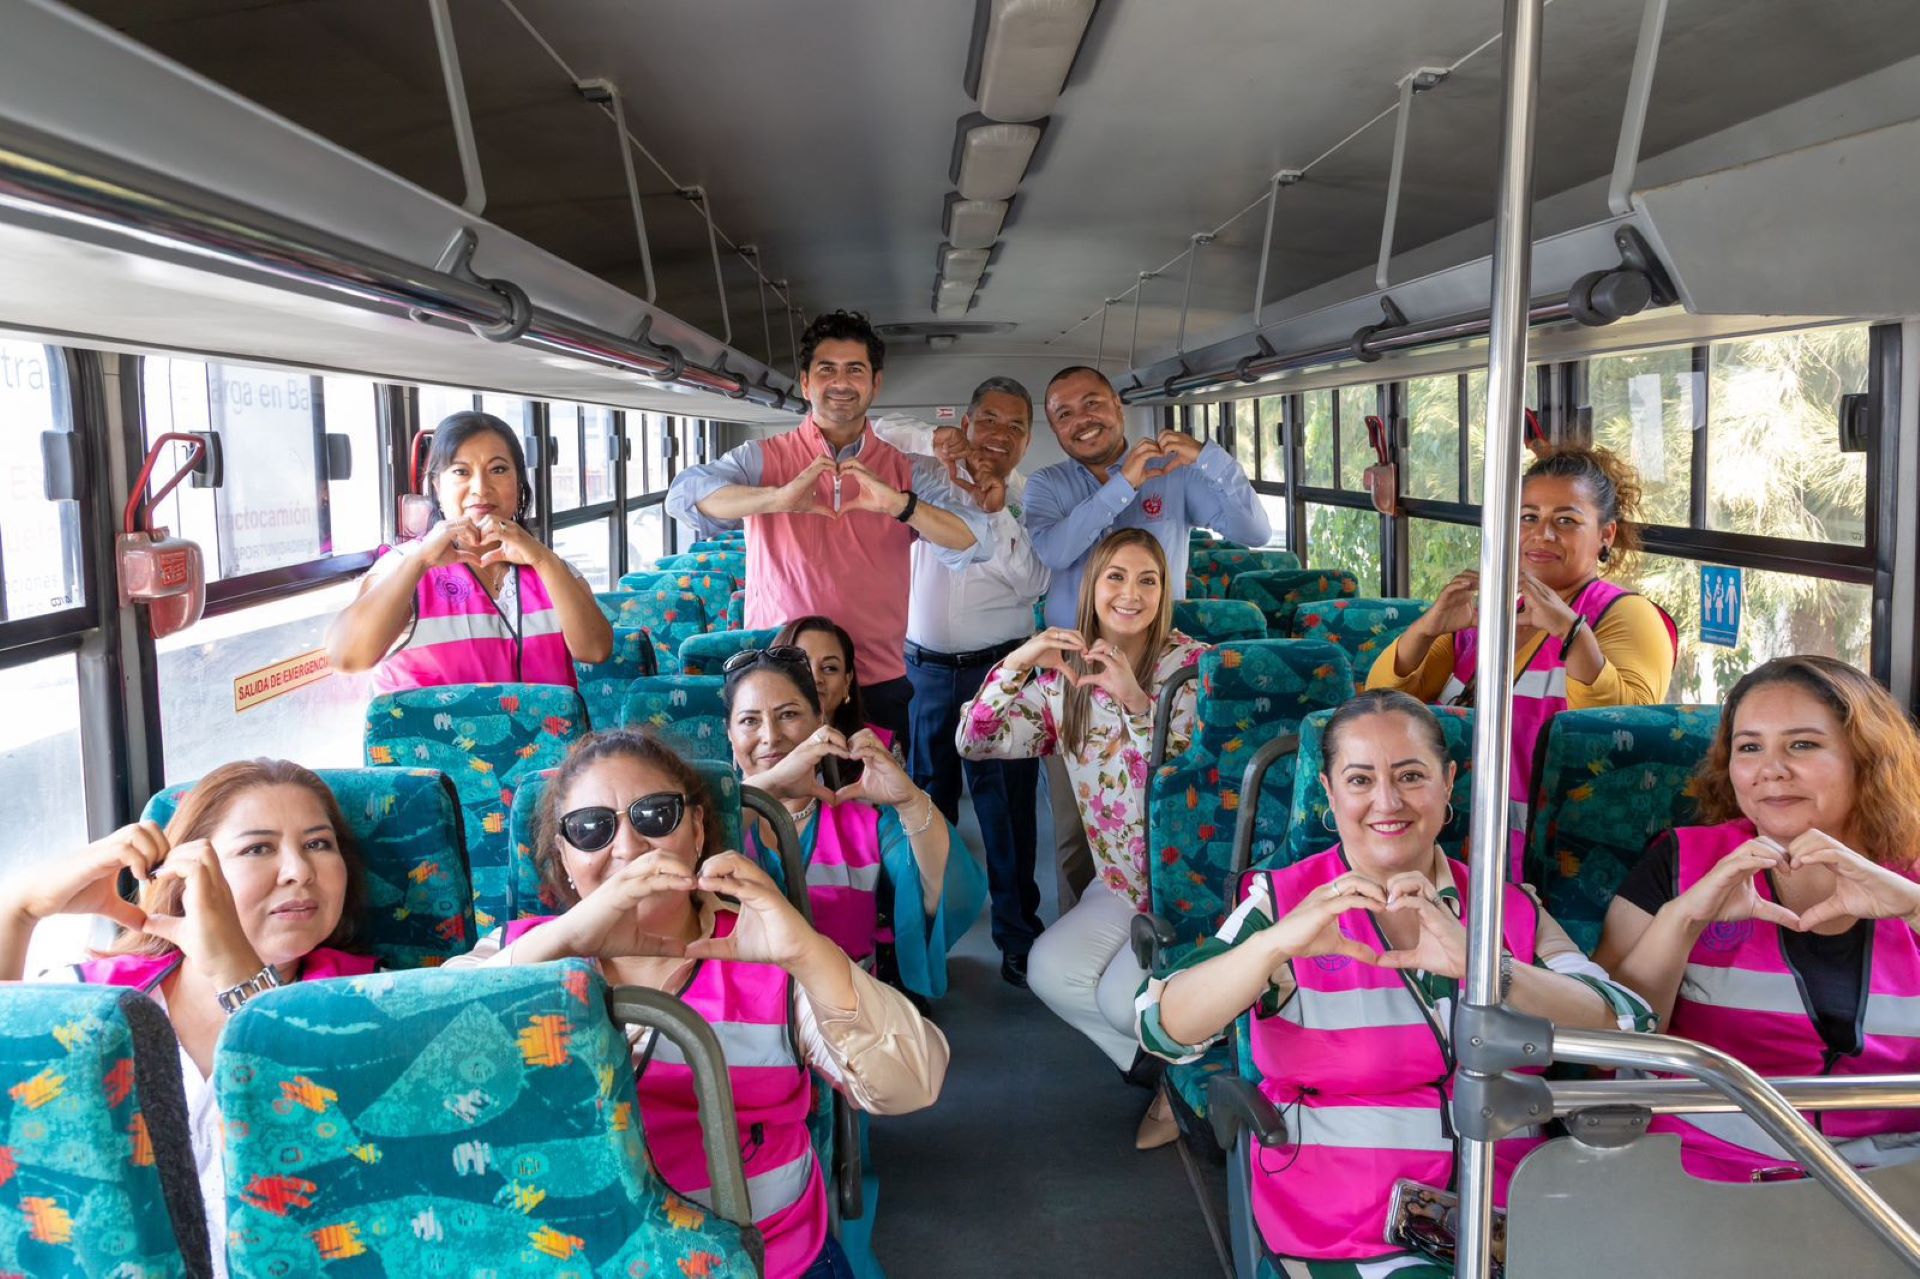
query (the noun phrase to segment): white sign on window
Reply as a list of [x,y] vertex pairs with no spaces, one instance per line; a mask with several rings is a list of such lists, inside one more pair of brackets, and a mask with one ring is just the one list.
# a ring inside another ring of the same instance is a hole
[[320,460],[312,378],[306,374],[211,364],[206,365],[210,420],[222,439],[224,480],[218,495],[221,575],[234,576],[299,563],[326,555],[317,483]]

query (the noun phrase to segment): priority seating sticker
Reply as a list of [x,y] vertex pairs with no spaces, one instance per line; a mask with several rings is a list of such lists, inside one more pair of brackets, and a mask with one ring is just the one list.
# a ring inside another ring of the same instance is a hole
[[242,712],[290,692],[325,679],[333,673],[324,650],[314,650],[235,678],[233,685],[235,713]]

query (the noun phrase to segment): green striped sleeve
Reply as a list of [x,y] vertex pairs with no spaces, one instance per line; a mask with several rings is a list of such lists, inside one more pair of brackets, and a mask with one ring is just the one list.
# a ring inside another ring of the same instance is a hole
[[[1166,984],[1177,974],[1226,953],[1275,923],[1266,878],[1258,877],[1247,900],[1231,914],[1214,936],[1205,938],[1160,965],[1146,979],[1136,999],[1136,1033],[1144,1050],[1177,1064],[1196,1060],[1226,1033],[1226,1028],[1204,1043],[1190,1045],[1177,1042],[1163,1031],[1160,1019],[1160,1001]],[[1261,1012],[1268,1014],[1276,1012],[1292,992],[1270,984],[1260,999]]]

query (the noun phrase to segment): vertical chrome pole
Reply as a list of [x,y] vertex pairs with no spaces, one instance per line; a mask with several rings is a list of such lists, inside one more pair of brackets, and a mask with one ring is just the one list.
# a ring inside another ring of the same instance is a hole
[[[1474,790],[1470,837],[1471,882],[1466,1002],[1482,1006],[1497,1005],[1504,887],[1509,856],[1511,720],[1520,449],[1528,329],[1534,129],[1538,90],[1543,0],[1506,0],[1503,44],[1504,94],[1493,262],[1480,582]],[[1458,1143],[1461,1226],[1456,1271],[1458,1279],[1487,1279],[1491,1258],[1493,1143],[1464,1137]]]

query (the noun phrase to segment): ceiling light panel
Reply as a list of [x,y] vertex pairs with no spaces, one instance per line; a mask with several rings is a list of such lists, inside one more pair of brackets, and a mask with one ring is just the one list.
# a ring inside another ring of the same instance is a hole
[[943,249],[941,256],[940,273],[943,279],[951,281],[965,281],[975,286],[987,267],[990,251],[984,248],[976,249],[965,249],[949,247]]
[[964,315],[969,307],[976,288],[976,280],[948,280],[943,278],[936,281],[934,311],[937,316],[946,317]]
[[993,0],[981,58],[977,97],[982,113],[994,121],[1023,123],[1048,116],[1061,91],[1094,9],[1094,0]]
[[1014,194],[1027,169],[1040,136],[1040,127],[1029,124],[983,124],[969,130],[963,135],[957,186],[964,201],[1006,201]]
[[1000,235],[1009,207],[1009,201],[960,200],[952,203],[948,210],[948,240],[953,247],[961,249],[988,249]]

